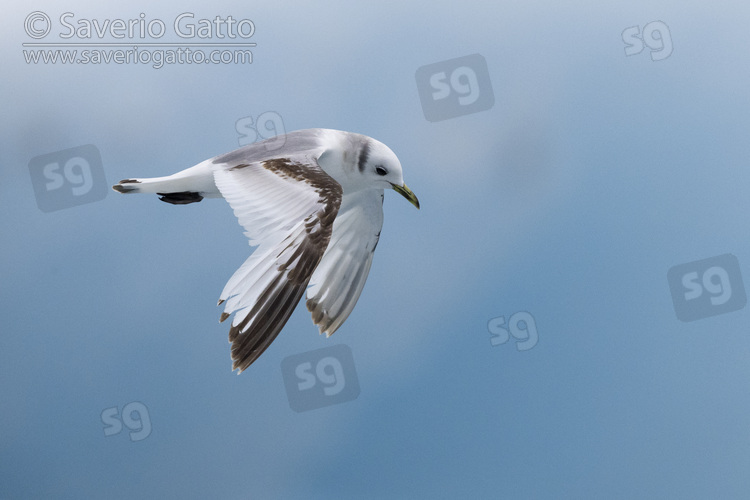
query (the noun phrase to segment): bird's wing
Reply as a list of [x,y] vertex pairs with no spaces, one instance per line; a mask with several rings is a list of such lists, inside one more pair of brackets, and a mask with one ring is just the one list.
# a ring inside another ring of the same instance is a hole
[[233,369],[244,370],[264,352],[281,330],[293,312],[329,243],[333,225],[342,199],[342,187],[318,166],[314,154],[300,154],[287,157],[247,163],[215,163],[214,174],[216,185],[233,210],[252,246],[258,246],[253,253],[229,280],[221,294],[219,304],[226,303],[221,322],[235,312],[228,339],[232,344]]
[[319,328],[321,333],[325,332],[329,337],[341,326],[353,309],[362,291],[370,269],[373,254],[378,242],[383,222],[383,190],[365,190],[344,195],[339,211],[334,223],[330,243],[320,263],[314,272],[307,293],[307,308],[311,312],[313,321]]

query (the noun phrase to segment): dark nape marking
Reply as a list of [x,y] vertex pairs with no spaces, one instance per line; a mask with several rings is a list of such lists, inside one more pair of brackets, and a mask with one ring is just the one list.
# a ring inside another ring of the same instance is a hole
[[188,204],[196,202],[200,202],[203,198],[199,193],[195,192],[189,192],[185,192],[165,193],[156,193],[160,196],[160,200],[168,203],[173,204],[179,205]]
[[360,172],[363,172],[367,161],[369,156],[370,149],[370,145],[369,141],[365,141],[360,150],[358,161],[358,168]]

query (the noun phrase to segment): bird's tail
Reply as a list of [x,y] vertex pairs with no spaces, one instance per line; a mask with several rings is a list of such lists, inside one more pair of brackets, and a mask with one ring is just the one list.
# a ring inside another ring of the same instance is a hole
[[113,189],[121,193],[151,193],[159,195],[161,200],[173,204],[187,204],[201,201],[205,197],[221,197],[220,193],[215,185],[211,162],[208,160],[195,166],[169,176],[152,178],[134,178],[121,180],[118,184],[114,185]]

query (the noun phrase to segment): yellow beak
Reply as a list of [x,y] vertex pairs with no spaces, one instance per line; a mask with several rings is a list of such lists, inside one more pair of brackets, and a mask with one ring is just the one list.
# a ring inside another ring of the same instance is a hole
[[404,184],[400,186],[392,184],[393,190],[402,195],[403,196],[418,209],[420,208],[419,202],[415,194]]

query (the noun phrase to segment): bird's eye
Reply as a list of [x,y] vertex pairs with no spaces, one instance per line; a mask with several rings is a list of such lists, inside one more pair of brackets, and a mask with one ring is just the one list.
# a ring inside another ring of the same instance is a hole
[[376,170],[377,174],[381,176],[385,176],[387,174],[387,170],[381,166],[377,166],[375,170]]

